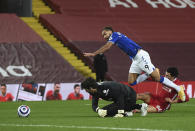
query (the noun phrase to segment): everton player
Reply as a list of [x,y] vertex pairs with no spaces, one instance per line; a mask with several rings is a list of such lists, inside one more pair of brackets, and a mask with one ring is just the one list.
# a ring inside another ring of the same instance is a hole
[[[92,94],[92,109],[96,112],[97,112],[100,117],[120,117],[129,116],[133,115],[131,113],[132,110],[137,109],[141,110],[141,116],[146,116],[147,114],[147,104],[143,103],[141,105],[137,104],[136,103],[136,93],[132,88],[127,86],[128,85],[123,85],[123,84],[112,81],[106,81],[99,83],[98,83],[92,78],[87,78],[86,80],[81,83],[81,88],[86,90],[91,96]],[[99,98],[100,98],[107,101],[113,101],[113,103],[106,106],[102,108],[99,108],[98,105]]]
[[[156,68],[155,67],[152,63],[149,55],[147,51],[143,50],[142,47],[137,44],[129,38],[123,34],[119,32],[113,32],[115,31],[111,28],[113,27],[105,27],[102,31],[102,35],[107,41],[107,43],[101,47],[101,48],[96,51],[92,53],[84,53],[84,56],[94,56],[98,54],[103,53],[108,50],[114,45],[118,46],[121,50],[125,52],[130,58],[133,61],[130,67],[129,72],[128,81],[132,86],[137,84],[138,82],[136,81],[142,82],[145,76],[146,77],[150,75],[154,80],[164,84],[175,89],[178,93],[178,94],[182,101],[185,101],[185,95],[184,91],[183,86],[178,86],[168,79],[160,75]],[[145,74],[140,75],[144,70]]]
[[[142,100],[146,103],[148,104],[148,112],[163,112],[170,109],[172,103],[182,103],[181,99],[177,97],[178,95],[177,91],[175,89],[166,87],[167,86],[163,86],[161,91],[156,95],[157,94],[147,93],[149,92],[138,94],[137,95],[137,100]],[[175,67],[169,67],[165,73],[165,77],[174,82],[175,84],[180,85],[181,83],[179,79],[177,78],[179,73],[178,74],[178,69]],[[185,89],[186,100],[184,102],[190,101],[189,100],[189,95],[188,97],[187,93]]]

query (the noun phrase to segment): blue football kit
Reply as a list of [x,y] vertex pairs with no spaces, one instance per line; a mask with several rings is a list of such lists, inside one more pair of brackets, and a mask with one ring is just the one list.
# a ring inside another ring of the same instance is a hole
[[138,50],[142,48],[142,47],[137,44],[133,41],[123,34],[119,32],[113,32],[108,41],[109,42],[111,42],[117,46],[121,49],[129,56],[130,56],[131,59],[134,58],[138,51]]

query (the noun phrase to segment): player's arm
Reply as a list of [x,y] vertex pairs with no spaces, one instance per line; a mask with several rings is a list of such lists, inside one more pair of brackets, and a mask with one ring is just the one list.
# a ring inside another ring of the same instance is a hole
[[124,99],[125,98],[123,94],[122,93],[119,97],[118,95],[117,103],[118,109],[118,113],[120,113],[120,110],[121,112],[124,111],[125,104]]
[[101,48],[96,51],[92,53],[84,53],[84,56],[94,56],[98,54],[103,53],[110,49],[112,47],[113,43],[111,42],[107,42],[106,44],[101,47]]
[[165,97],[165,101],[170,103],[173,104],[174,103],[178,103],[178,98],[174,99],[176,100],[171,100],[171,99],[167,97],[166,99]]
[[98,105],[99,98],[95,96],[92,96],[92,108],[94,112],[97,112],[99,108]]

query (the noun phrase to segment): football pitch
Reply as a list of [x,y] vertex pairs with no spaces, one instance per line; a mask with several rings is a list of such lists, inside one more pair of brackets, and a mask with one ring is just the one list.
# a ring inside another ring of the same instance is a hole
[[[57,101],[35,102],[14,102],[0,103],[0,131],[105,131],[103,130],[112,131],[195,131],[195,99],[191,99],[189,103],[178,104],[172,105],[171,110],[164,113],[157,113],[149,114],[145,117],[141,117],[138,113],[131,117],[119,118],[99,118],[96,113],[93,112],[91,106],[91,101],[86,100],[84,101]],[[23,104],[28,105],[31,110],[31,115],[27,118],[19,118],[17,115],[17,107]],[[100,107],[105,106],[109,102],[100,101]]]

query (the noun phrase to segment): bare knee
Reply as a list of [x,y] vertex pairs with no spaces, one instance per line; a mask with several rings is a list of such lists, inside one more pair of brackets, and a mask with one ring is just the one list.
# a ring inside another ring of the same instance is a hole
[[159,82],[161,78],[160,77],[159,69],[157,67],[150,75],[153,79],[155,81]]
[[132,79],[128,79],[128,83],[131,84],[135,82],[136,81]]
[[160,77],[154,77],[153,79],[158,82],[160,81]]
[[138,74],[132,74],[130,73],[128,77],[128,83],[131,84],[135,82],[137,78]]

